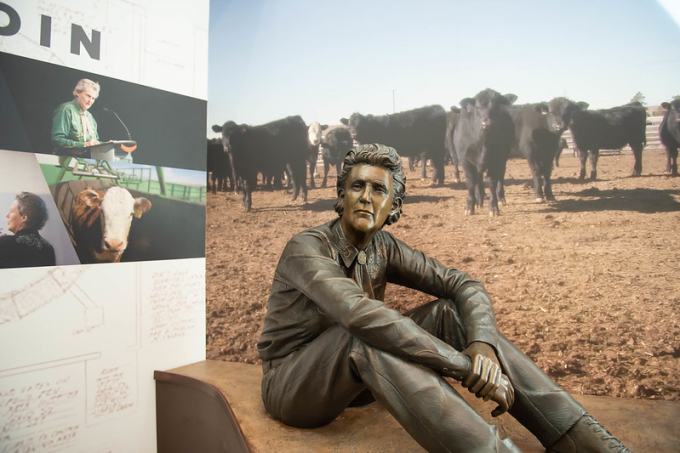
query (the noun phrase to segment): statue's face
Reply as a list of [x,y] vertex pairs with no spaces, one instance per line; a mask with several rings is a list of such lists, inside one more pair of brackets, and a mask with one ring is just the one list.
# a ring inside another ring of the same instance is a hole
[[344,191],[341,195],[343,199],[343,213],[341,223],[347,239],[355,245],[359,243],[358,239],[373,235],[382,227],[391,211],[397,208],[396,204],[393,199],[393,179],[389,170],[382,167],[362,164],[352,168],[346,180]]

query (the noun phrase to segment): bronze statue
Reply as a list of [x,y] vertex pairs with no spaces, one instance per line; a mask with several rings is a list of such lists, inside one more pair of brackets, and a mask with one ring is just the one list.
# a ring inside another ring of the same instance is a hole
[[[540,440],[550,452],[622,452],[629,451],[596,421],[566,392],[558,386],[509,340],[498,332],[494,311],[483,284],[462,271],[452,269],[401,242],[382,228],[399,220],[405,195],[405,177],[397,151],[382,145],[360,145],[348,153],[338,180],[335,208],[340,218],[298,234],[287,243],[276,269],[258,350],[263,363],[262,399],[267,410],[275,419],[293,427],[312,428],[330,423],[348,406],[365,404],[374,400],[380,401],[419,444],[429,451],[510,452],[519,451],[510,439],[501,439],[495,426],[487,424],[442,377],[453,377],[477,396],[498,403],[494,416],[508,411]],[[402,314],[383,305],[386,282],[403,285],[440,298]]]

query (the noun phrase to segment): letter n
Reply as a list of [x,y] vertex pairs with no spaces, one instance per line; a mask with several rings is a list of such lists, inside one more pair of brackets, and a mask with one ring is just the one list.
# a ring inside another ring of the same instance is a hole
[[92,30],[92,39],[90,40],[81,26],[72,23],[71,30],[71,54],[80,55],[80,45],[81,43],[91,58],[96,60],[100,60],[100,55],[101,33],[96,30]]

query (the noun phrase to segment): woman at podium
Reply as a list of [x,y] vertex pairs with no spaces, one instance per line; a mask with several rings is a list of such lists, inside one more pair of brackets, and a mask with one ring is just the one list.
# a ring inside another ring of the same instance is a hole
[[55,154],[78,157],[90,157],[90,151],[87,147],[100,144],[97,129],[97,124],[92,114],[87,110],[93,105],[99,94],[100,88],[99,84],[88,79],[80,79],[73,92],[74,100],[62,104],[55,109],[52,123],[51,138]]

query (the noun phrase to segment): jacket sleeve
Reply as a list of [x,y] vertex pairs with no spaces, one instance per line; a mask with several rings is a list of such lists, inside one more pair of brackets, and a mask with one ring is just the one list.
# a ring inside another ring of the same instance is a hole
[[388,234],[388,239],[393,241],[393,245],[387,248],[391,251],[388,261],[388,281],[415,289],[439,298],[446,298],[452,300],[457,308],[466,331],[467,344],[477,341],[482,341],[497,349],[498,339],[498,331],[494,310],[489,297],[482,282],[473,279],[466,272],[447,267],[435,259],[428,257],[423,253],[412,248]]
[[57,147],[64,148],[81,148],[85,146],[85,142],[74,140],[70,137],[71,125],[73,120],[71,111],[64,107],[60,107],[55,112],[53,117],[51,135],[52,144]]
[[297,288],[311,300],[330,318],[357,338],[376,348],[429,367],[444,375],[460,380],[468,375],[471,362],[452,347],[421,328],[411,319],[385,306],[383,302],[369,297],[353,280],[345,276],[343,268],[331,256],[330,246],[322,239],[316,236],[303,234],[295,237],[288,244],[283,254],[277,270],[281,277]]

